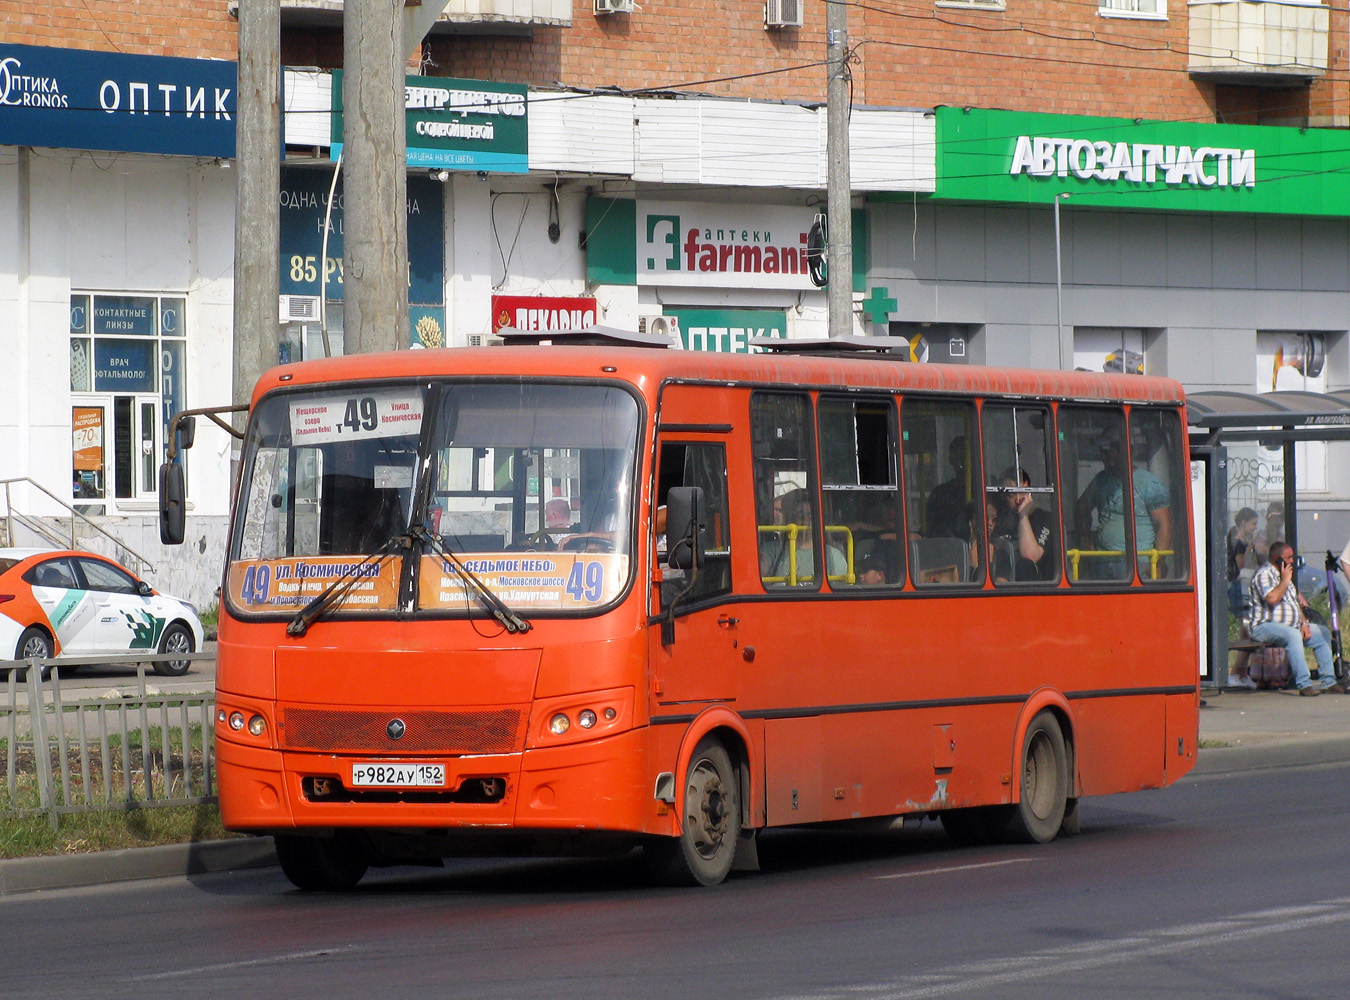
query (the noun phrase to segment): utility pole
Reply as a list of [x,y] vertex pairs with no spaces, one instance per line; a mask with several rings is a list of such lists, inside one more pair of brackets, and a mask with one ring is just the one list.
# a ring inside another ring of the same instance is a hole
[[852,260],[850,153],[849,149],[850,77],[848,66],[847,3],[843,0],[826,0],[827,54],[827,205],[828,224],[826,252],[827,272],[828,335],[833,338],[852,334],[852,305],[853,264]]
[[404,5],[386,0],[345,0],[343,19],[344,45],[343,105],[344,217],[344,354],[352,354],[409,347],[405,87]]
[[235,224],[232,385],[233,404],[247,404],[262,372],[278,363],[280,192],[279,164],[281,159],[280,83],[280,0],[240,0],[238,10],[236,161],[237,186]]

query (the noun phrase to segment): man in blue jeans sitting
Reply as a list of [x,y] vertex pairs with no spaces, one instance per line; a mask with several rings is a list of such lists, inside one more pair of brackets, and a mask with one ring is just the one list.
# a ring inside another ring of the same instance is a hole
[[[1325,626],[1309,623],[1306,614],[1306,603],[1294,584],[1295,560],[1293,549],[1286,542],[1273,542],[1269,550],[1269,561],[1253,575],[1249,591],[1249,633],[1256,641],[1285,647],[1296,688],[1302,696],[1315,696],[1323,692],[1347,693],[1347,685],[1335,681],[1329,631]],[[1320,688],[1312,683],[1304,651],[1305,641],[1313,651],[1318,667]]]

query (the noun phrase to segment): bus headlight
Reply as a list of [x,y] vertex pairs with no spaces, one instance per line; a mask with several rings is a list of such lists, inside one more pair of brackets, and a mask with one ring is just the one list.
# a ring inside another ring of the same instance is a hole
[[591,709],[585,709],[579,713],[578,720],[579,726],[584,729],[590,729],[595,726],[597,719],[596,715]]
[[550,731],[555,735],[563,735],[570,729],[570,721],[568,717],[565,713],[557,713],[552,718],[550,722]]
[[255,714],[249,719],[248,726],[249,732],[255,737],[263,735],[266,730],[266,724],[264,719],[261,715]]
[[228,723],[231,729],[235,731],[243,730],[245,722],[243,714],[238,711],[234,711],[229,716]]

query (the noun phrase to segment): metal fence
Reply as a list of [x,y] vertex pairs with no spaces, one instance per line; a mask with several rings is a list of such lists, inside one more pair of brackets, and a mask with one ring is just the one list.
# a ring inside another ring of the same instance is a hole
[[[0,792],[0,813],[15,815],[47,815],[55,829],[59,815],[90,811],[195,804],[215,801],[214,689],[161,689],[154,683],[159,677],[146,671],[156,659],[185,660],[184,654],[161,656],[140,654],[136,657],[93,657],[99,664],[118,663],[136,667],[135,678],[98,693],[89,688],[63,690],[58,667],[44,680],[41,667],[54,661],[0,661],[0,760],[4,768],[4,784]],[[192,654],[190,658],[209,658],[209,654]]]

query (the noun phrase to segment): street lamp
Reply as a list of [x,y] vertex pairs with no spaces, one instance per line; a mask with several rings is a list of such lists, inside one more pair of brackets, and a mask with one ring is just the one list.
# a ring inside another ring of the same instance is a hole
[[1061,370],[1067,370],[1066,359],[1071,358],[1071,345],[1066,345],[1062,316],[1062,272],[1060,216],[1060,201],[1069,199],[1071,194],[1061,192],[1054,195],[1054,213],[1056,277],[1057,330],[1059,350],[1059,366]]

